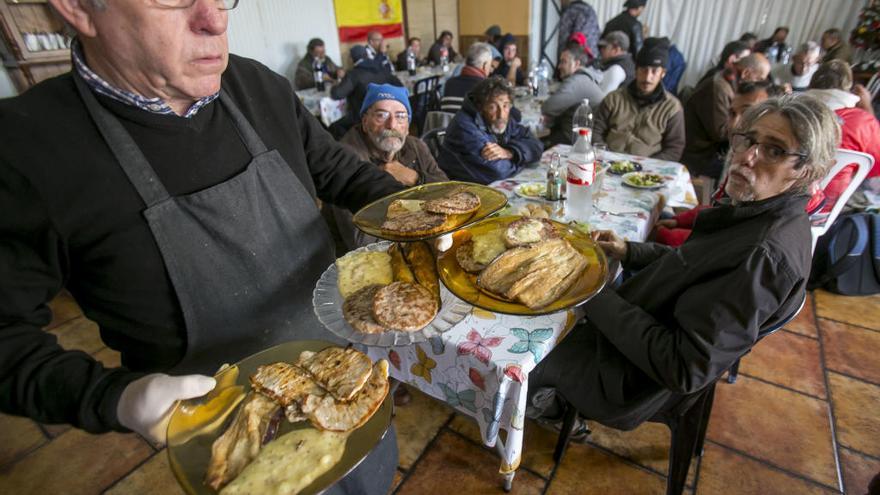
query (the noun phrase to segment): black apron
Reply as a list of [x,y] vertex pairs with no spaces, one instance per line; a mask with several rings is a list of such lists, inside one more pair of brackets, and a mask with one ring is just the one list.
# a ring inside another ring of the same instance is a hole
[[[314,339],[343,342],[324,329],[315,316],[311,304],[312,291],[320,275],[335,258],[332,240],[313,198],[276,149],[270,152],[227,93],[221,90],[219,101],[229,114],[252,159],[244,171],[226,181],[191,194],[171,197],[139,148],[115,116],[99,104],[80,76],[74,76],[79,93],[109,148],[146,205],[144,215],[160,251],[177,296],[186,324],[187,347],[184,358],[170,371],[175,374],[199,373],[211,375],[223,362],[233,362],[284,341]],[[386,493],[397,465],[396,438],[392,431],[351,475],[331,489],[331,493]]]

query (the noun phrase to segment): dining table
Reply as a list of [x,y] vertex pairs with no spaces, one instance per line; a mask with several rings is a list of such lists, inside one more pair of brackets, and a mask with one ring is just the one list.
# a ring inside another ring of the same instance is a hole
[[[424,342],[394,347],[366,347],[371,359],[388,359],[391,377],[443,402],[477,421],[484,445],[496,448],[501,458],[500,472],[503,476],[505,489],[509,491],[522,456],[529,374],[577,322],[582,315],[571,309],[553,314],[528,317],[495,313],[474,307],[463,319],[448,330]],[[533,214],[539,210],[553,219],[569,223],[586,230],[609,229],[628,240],[644,242],[663,207],[692,207],[698,203],[687,169],[679,163],[612,152],[603,153],[603,161],[627,160],[641,164],[644,171],[660,174],[666,179],[664,186],[651,191],[627,187],[619,176],[604,174],[593,197],[595,206],[589,219],[573,219],[566,216],[564,201],[550,201],[518,194],[518,185],[544,181],[551,158],[557,152],[563,161],[572,147],[559,144],[545,151],[539,163],[528,166],[512,177],[489,184],[507,196],[508,204],[499,214]],[[503,442],[499,435],[501,430],[507,432]]]

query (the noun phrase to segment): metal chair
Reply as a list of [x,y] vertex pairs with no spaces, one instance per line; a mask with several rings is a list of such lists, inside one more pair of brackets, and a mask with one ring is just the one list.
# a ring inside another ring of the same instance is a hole
[[438,93],[440,76],[432,76],[427,78],[416,81],[410,99],[413,115],[413,122],[416,130],[415,134],[421,134],[425,119],[429,110],[436,109],[439,103],[439,95]]
[[424,141],[435,160],[436,162],[439,158],[439,154],[446,132],[446,127],[441,128],[436,128],[428,131],[420,138]]
[[424,135],[433,130],[440,128],[445,129],[451,122],[456,114],[448,112],[432,110],[427,112],[422,132],[423,136]]
[[838,216],[849,199],[866,177],[872,168],[874,163],[873,157],[865,153],[850,150],[838,149],[835,158],[835,163],[820,183],[820,187],[824,190],[838,173],[851,164],[855,164],[857,169],[848,185],[836,200],[832,208],[828,214],[820,214],[811,219],[813,223],[811,227],[812,249],[815,250],[816,243],[819,237],[827,232]]

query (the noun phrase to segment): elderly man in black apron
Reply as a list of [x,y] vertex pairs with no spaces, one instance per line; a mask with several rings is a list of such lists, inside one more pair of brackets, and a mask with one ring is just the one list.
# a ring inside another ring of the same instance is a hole
[[[256,62],[227,54],[227,10],[236,7],[237,0],[51,0],[51,4],[79,34],[72,51],[74,71],[36,86],[24,94],[0,104],[0,410],[49,423],[69,423],[92,432],[133,430],[156,442],[164,442],[163,420],[174,401],[204,394],[215,385],[211,375],[218,366],[284,341],[332,338],[314,317],[310,300],[315,281],[334,258],[332,241],[317,209],[318,199],[354,209],[403,186],[335,143],[298,101],[288,81]],[[106,345],[121,352],[123,368],[107,369],[85,353],[63,350],[52,335],[41,330],[51,319],[47,304],[62,287],[67,287],[91,319],[97,322]],[[396,438],[392,430],[356,470],[330,490],[334,493],[387,493],[397,464]]]

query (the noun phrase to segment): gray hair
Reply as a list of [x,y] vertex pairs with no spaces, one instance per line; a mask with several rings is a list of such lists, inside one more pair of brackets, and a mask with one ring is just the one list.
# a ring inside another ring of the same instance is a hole
[[801,176],[790,189],[807,194],[812,183],[824,177],[835,159],[836,150],[840,142],[841,131],[835,116],[827,106],[819,100],[807,94],[796,93],[768,99],[748,109],[744,114],[740,126],[740,130],[748,130],[760,119],[769,114],[778,114],[788,118],[800,151],[806,155],[794,168],[804,170]]
[[838,59],[834,59],[820,65],[812,77],[809,86],[812,89],[836,89],[845,91],[849,91],[853,85],[853,74],[849,64],[845,61]]
[[821,52],[821,46],[817,43],[813,41],[808,41],[800,45],[796,53],[818,58]]
[[491,49],[489,44],[481,42],[478,42],[471,45],[468,49],[466,60],[466,65],[478,68],[484,67],[483,65],[492,61],[493,57]]

